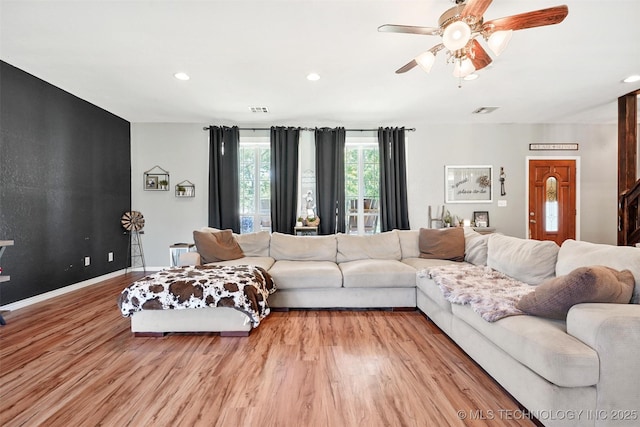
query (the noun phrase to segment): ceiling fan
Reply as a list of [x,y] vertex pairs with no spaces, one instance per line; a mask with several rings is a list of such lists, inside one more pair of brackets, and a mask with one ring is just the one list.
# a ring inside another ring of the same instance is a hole
[[438,20],[438,27],[426,27],[386,24],[379,27],[378,32],[406,33],[411,34],[440,36],[442,41],[416,57],[396,71],[397,74],[405,73],[419,64],[425,72],[429,73],[435,61],[436,54],[442,50],[447,50],[447,61],[454,64],[453,76],[461,79],[489,65],[493,61],[477,39],[483,38],[492,52],[497,56],[506,48],[514,30],[519,30],[542,26],[558,24],[568,15],[568,7],[564,5],[524,13],[491,20],[485,22],[483,15],[493,0],[452,0],[456,5],[443,13]]

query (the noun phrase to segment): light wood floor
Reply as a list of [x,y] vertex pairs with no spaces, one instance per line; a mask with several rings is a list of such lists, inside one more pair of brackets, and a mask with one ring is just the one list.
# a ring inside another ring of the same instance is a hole
[[534,426],[532,422],[519,416],[517,403],[419,312],[349,311],[297,311],[272,313],[248,338],[222,338],[213,334],[174,334],[159,338],[135,338],[129,330],[129,319],[121,317],[115,302],[120,291],[140,274],[130,274],[7,314],[7,325],[0,328],[0,426],[178,426],[390,426]]

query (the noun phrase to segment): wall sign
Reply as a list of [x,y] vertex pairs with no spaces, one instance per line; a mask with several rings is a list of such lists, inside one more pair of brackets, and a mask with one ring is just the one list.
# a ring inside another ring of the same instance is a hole
[[546,150],[559,150],[566,151],[571,150],[576,151],[580,148],[578,143],[532,143],[528,145],[530,151]]
[[445,203],[491,203],[493,200],[493,181],[492,166],[484,165],[472,165],[468,166],[445,166]]

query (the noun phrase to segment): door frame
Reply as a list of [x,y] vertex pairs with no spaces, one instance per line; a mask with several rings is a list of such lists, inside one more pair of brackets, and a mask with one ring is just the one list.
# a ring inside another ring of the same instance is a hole
[[575,220],[576,234],[576,238],[577,242],[581,239],[580,235],[581,213],[581,169],[580,156],[525,156],[525,185],[524,228],[524,234],[528,240],[529,238],[529,189],[529,166],[530,160],[574,160],[576,165],[576,216]]

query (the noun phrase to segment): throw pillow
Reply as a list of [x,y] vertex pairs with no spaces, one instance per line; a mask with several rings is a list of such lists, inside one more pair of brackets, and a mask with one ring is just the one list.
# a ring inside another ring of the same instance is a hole
[[559,246],[554,242],[525,239],[493,233],[488,239],[487,262],[488,266],[522,282],[532,285],[538,285],[547,279],[555,277],[555,268]]
[[559,275],[567,274],[576,268],[593,265],[603,265],[619,270],[628,269],[633,273],[636,282],[635,284],[634,295],[631,302],[635,304],[640,304],[640,248],[628,246],[617,246],[606,244],[599,244],[588,242],[569,239],[564,241],[557,256],[556,274]]
[[269,251],[271,234],[267,231],[256,232],[243,234],[234,234],[234,236],[245,256],[250,257],[269,257]]
[[464,261],[465,247],[464,231],[460,226],[455,228],[435,229],[429,229],[421,228],[419,234],[419,240],[420,258],[449,260],[456,261]]
[[487,265],[487,260],[488,244],[489,234],[481,234],[477,232],[470,227],[464,227],[465,247],[465,261],[475,265]]
[[238,243],[235,239],[231,230],[224,230],[216,232],[205,232],[195,230],[193,235],[196,248],[202,259],[203,264],[235,259],[242,258],[244,255]]
[[565,319],[570,308],[574,305],[580,303],[618,303],[625,304],[630,302],[634,285],[634,275],[628,270],[619,271],[605,266],[579,267],[566,275],[550,279],[536,287],[532,293],[525,295],[515,306],[527,314],[556,319]]

